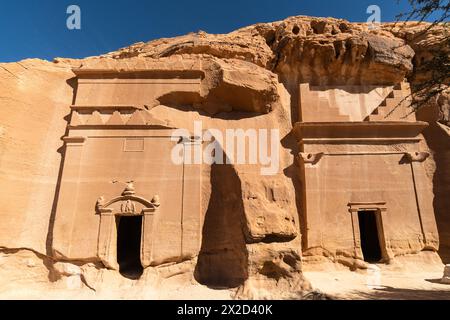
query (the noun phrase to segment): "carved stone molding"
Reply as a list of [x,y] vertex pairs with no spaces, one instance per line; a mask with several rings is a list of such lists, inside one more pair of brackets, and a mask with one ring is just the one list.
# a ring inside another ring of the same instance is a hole
[[73,129],[77,128],[82,129],[86,128],[91,129],[110,127],[115,128],[146,127],[164,128],[173,129],[167,122],[156,118],[145,109],[137,107],[129,106],[72,106],[72,112],[69,127]]
[[322,159],[324,155],[331,156],[354,155],[377,155],[400,154],[404,154],[404,158],[409,162],[424,162],[431,154],[427,152],[356,152],[334,153],[326,153],[322,152],[318,153],[304,153],[302,152],[297,155],[298,164],[316,164]]
[[353,213],[357,213],[359,211],[373,211],[386,212],[387,210],[386,202],[384,201],[378,201],[376,202],[352,202],[348,203],[349,211],[349,212]]
[[86,137],[78,136],[66,136],[68,137],[63,137],[62,139],[67,145],[72,144],[84,144],[86,140]]

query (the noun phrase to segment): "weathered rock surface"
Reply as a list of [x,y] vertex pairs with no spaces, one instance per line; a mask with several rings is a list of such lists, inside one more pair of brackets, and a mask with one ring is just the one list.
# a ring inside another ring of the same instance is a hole
[[316,84],[344,84],[371,83],[378,84],[399,82],[413,69],[412,60],[415,52],[401,39],[386,31],[369,31],[365,24],[352,24],[344,20],[303,17],[293,17],[282,21],[251,26],[223,35],[211,35],[204,32],[200,32],[174,38],[157,40],[146,43],[139,43],[103,56],[118,59],[134,57],[146,57],[157,58],[185,54],[205,54],[224,59],[237,59],[247,61],[275,72],[289,78],[296,77],[298,81]]
[[442,283],[449,284],[450,284],[450,265],[446,265],[444,269],[444,274],[442,279]]
[[[201,251],[191,260],[148,270],[139,281],[140,297],[159,298],[152,289],[158,286],[196,288],[199,284],[228,289],[240,288],[231,294],[236,298],[299,298],[312,288],[302,274],[301,257],[301,205],[294,176],[292,155],[296,147],[290,134],[293,123],[297,121],[298,83],[308,82],[313,85],[395,85],[407,77],[416,82],[428,75],[415,73],[415,66],[430,56],[430,49],[440,45],[441,30],[427,32],[418,39],[413,37],[424,28],[411,25],[401,29],[384,24],[380,30],[369,30],[366,25],[329,18],[292,17],[283,21],[253,25],[221,36],[200,32],[179,37],[139,43],[102,56],[78,60],[59,58],[52,62],[33,60],[0,64],[0,100],[2,107],[0,120],[0,204],[2,208],[0,228],[0,279],[23,278],[15,285],[25,288],[36,281],[43,290],[52,288],[53,281],[59,289],[90,292],[105,292],[109,289],[131,286],[90,259],[59,263],[52,253],[53,230],[58,186],[64,153],[62,147],[75,88],[73,68],[82,71],[109,69],[125,74],[131,71],[151,69],[155,73],[169,70],[183,74],[201,74],[200,92],[175,91],[148,99],[145,92],[135,95],[143,101],[137,104],[147,119],[173,127],[191,128],[193,120],[202,120],[211,128],[225,129],[246,127],[279,129],[283,145],[280,173],[268,180],[245,166],[213,166],[202,171],[202,179],[210,182],[202,186],[203,237]],[[417,114],[418,119],[440,124],[432,125],[425,134],[429,148],[433,151],[435,165],[430,166],[429,173],[433,178],[436,215],[441,238],[441,256],[448,262],[450,258],[450,219],[448,215],[450,178],[449,97],[448,91]],[[0,296],[9,297],[15,286],[6,280],[0,282]],[[354,267],[355,260],[340,262]],[[198,298],[207,291],[199,291]]]
[[9,248],[30,248],[42,254],[47,254],[46,243],[50,225],[57,182],[61,164],[60,149],[63,145],[61,138],[65,133],[67,123],[65,118],[69,113],[73,89],[70,84],[70,79],[74,76],[69,66],[37,60],[27,60],[16,63],[0,64],[0,99],[2,107],[0,119],[0,186],[2,193],[0,202],[4,209],[0,226],[0,247]]

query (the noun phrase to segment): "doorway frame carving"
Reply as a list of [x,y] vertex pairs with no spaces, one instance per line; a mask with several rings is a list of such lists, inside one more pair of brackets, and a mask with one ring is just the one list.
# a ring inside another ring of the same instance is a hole
[[[151,262],[151,250],[145,250],[148,246],[152,247],[153,243],[153,232],[155,216],[160,205],[158,196],[156,196],[150,201],[142,197],[134,196],[134,187],[130,183],[122,194],[122,195],[106,202],[103,197],[99,197],[96,204],[96,211],[100,216],[100,220],[98,236],[97,254],[100,259],[106,268],[118,271],[119,267],[117,260],[117,238],[118,234],[117,221],[117,217],[126,216],[142,216],[141,237],[140,258],[141,264],[144,269],[150,266]],[[139,212],[136,209],[138,204],[143,207]]]
[[386,263],[390,261],[393,257],[393,255],[390,251],[388,247],[388,241],[385,235],[384,221],[386,220],[386,216],[388,212],[387,207],[385,201],[377,201],[375,202],[352,202],[348,203],[349,211],[351,215],[351,219],[353,232],[354,242],[355,258],[359,259],[364,261],[364,256],[362,251],[361,240],[361,230],[360,232],[358,213],[361,212],[374,212],[376,216],[377,230],[378,236],[381,252],[382,259],[378,263]]

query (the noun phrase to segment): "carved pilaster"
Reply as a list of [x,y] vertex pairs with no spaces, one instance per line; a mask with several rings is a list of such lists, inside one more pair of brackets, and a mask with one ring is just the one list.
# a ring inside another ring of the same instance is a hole
[[72,219],[75,215],[77,204],[79,188],[79,180],[81,169],[80,167],[83,154],[84,146],[86,142],[86,138],[81,136],[68,136],[61,139],[65,142],[65,159],[70,159],[70,161],[65,160],[64,168],[56,212],[55,224],[65,226],[55,230],[53,235],[55,240],[53,242],[53,250],[63,255],[69,255],[72,246],[77,244],[72,242],[72,237],[75,223]]
[[[184,151],[183,197],[181,224],[181,242],[180,255],[181,259],[189,259],[194,257],[200,249],[201,241],[201,234],[200,213],[196,208],[201,207],[201,185],[202,149],[203,139],[197,136],[181,137],[180,143],[184,143],[185,153]],[[192,152],[194,158],[192,162]],[[189,196],[186,195],[189,191]]]

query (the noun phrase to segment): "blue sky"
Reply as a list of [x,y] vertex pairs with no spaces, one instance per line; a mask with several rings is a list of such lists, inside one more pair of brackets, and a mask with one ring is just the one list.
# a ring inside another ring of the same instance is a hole
[[[305,15],[342,18],[352,21],[366,21],[369,15],[365,12],[369,5],[376,4],[381,8],[381,21],[393,21],[398,13],[407,10],[407,0],[401,0],[367,0],[278,0],[274,1],[262,0],[225,0],[221,1],[209,0],[174,1],[146,0],[74,0],[70,1],[60,0],[1,0],[0,9],[0,39],[2,46],[0,53],[0,62],[17,61],[26,58],[39,58],[51,60],[55,57],[63,57],[80,58],[109,52],[136,42],[185,34],[194,31],[203,30],[209,33],[225,33],[250,24],[280,20],[292,15]],[[70,4],[77,4],[81,9],[81,30],[68,30],[66,26],[67,15],[66,10]]]

